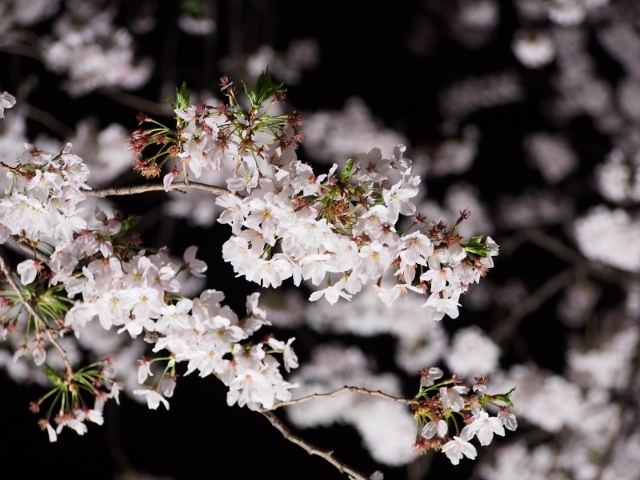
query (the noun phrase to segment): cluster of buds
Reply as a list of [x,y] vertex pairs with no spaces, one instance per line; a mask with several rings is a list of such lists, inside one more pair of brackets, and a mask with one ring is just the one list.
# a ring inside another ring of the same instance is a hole
[[[486,393],[486,379],[482,376],[476,378],[473,387],[457,376],[435,383],[444,376],[441,369],[434,367],[421,370],[420,389],[416,397],[417,401],[412,405],[419,432],[414,447],[418,453],[423,454],[430,450],[443,451],[453,464],[457,465],[464,455],[470,459],[476,459],[477,451],[471,440],[476,436],[482,446],[490,445],[494,435],[505,436],[505,429],[514,431],[517,427],[517,419],[510,409],[513,405],[510,398],[515,388],[505,394],[490,395]],[[492,417],[486,409],[490,405],[498,409],[497,416]]]

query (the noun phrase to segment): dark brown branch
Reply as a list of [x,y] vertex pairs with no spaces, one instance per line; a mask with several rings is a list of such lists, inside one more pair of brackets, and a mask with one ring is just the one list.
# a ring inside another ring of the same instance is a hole
[[285,406],[300,404],[310,400],[325,398],[331,398],[346,392],[350,392],[360,394],[378,397],[390,400],[396,403],[402,403],[408,405],[416,404],[420,402],[415,399],[409,399],[392,396],[379,391],[374,391],[363,388],[351,386],[345,386],[335,391],[323,394],[314,394],[294,400],[283,402],[278,402],[273,406],[272,410]]
[[337,468],[342,473],[347,473],[356,480],[369,480],[366,476],[356,471],[344,463],[335,458],[332,451],[324,450],[318,448],[312,445],[290,431],[286,425],[278,419],[274,413],[269,411],[262,411],[261,414],[282,434],[284,438],[307,451],[311,455],[315,455],[322,458]]

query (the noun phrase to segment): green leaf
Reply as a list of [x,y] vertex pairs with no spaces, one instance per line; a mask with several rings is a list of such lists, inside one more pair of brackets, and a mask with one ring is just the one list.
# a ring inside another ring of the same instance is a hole
[[181,0],[180,7],[183,13],[189,14],[193,16],[197,16],[201,15],[204,11],[204,6],[202,0]]
[[514,408],[514,405],[511,399],[512,394],[516,391],[516,387],[514,387],[508,392],[504,394],[501,394],[493,395],[494,400],[495,399],[503,402],[510,407]]
[[355,168],[355,161],[353,158],[349,158],[346,163],[341,173],[341,179],[343,182],[348,181],[351,177]]
[[470,244],[481,244],[485,236],[483,235],[479,235],[471,238],[469,241]]
[[62,379],[56,370],[55,370],[48,365],[44,365],[46,366],[46,375],[49,380],[56,386],[60,386],[62,383]]
[[485,236],[483,235],[479,235],[471,238],[467,243],[462,245],[465,251],[471,254],[477,255],[481,257],[486,257],[491,251],[491,249],[483,243]]
[[180,88],[176,90],[176,102],[173,108],[184,109],[189,106],[189,102],[190,96],[185,82],[183,82]]
[[140,216],[132,215],[127,217],[126,217],[122,220],[121,225],[121,229],[119,233],[119,234],[123,234],[127,232],[138,224],[141,218]]
[[265,102],[279,93],[287,91],[282,84],[274,85],[269,74],[268,66],[260,75],[257,80],[255,88],[249,86],[243,81],[244,90],[252,105],[252,109],[256,110],[260,108]]
[[252,107],[257,106],[255,105],[259,102],[257,100],[258,98],[256,89],[248,85],[243,81],[242,82],[245,92],[251,103]]

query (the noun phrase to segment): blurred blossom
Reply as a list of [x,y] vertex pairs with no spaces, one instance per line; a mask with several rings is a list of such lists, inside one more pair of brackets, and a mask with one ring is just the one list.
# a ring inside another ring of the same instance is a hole
[[556,48],[558,74],[554,82],[558,95],[551,106],[553,114],[565,121],[581,114],[590,115],[594,120],[596,128],[608,132],[620,127],[621,121],[611,111],[613,107],[613,95],[611,86],[596,75],[594,62],[587,49],[587,36],[583,30],[556,27],[552,31]]
[[59,6],[59,0],[32,0],[28,1],[20,0],[6,0],[0,4],[0,33],[7,33],[11,28],[17,24],[23,27],[32,25],[48,18],[58,10]]
[[329,162],[338,161],[344,162],[349,156],[362,152],[368,152],[375,147],[380,149],[384,158],[389,158],[398,144],[409,145],[406,137],[384,126],[372,116],[371,112],[360,98],[352,98],[346,101],[344,108],[340,111],[322,111],[306,114],[302,130],[305,137],[303,147],[308,154],[316,160]]
[[526,32],[518,31],[516,37],[512,43],[512,48],[519,61],[525,66],[529,68],[540,68],[551,62],[555,56],[555,48],[549,35],[542,33],[531,34]]
[[492,373],[497,369],[500,350],[498,346],[486,335],[477,327],[471,327],[458,330],[452,339],[450,348],[445,355],[445,361],[449,370],[466,378]]
[[457,9],[457,14],[453,19],[451,27],[454,38],[459,42],[469,48],[478,48],[484,45],[490,38],[493,31],[498,24],[500,19],[499,3],[495,0],[460,0]]
[[549,474],[553,467],[554,454],[551,448],[544,444],[531,449],[531,452],[524,443],[519,442],[500,447],[494,460],[493,464],[489,465],[487,461],[480,466],[480,477],[486,480],[512,480],[516,478],[523,478],[527,480],[559,480],[559,477],[553,477]]
[[640,224],[625,211],[620,209],[610,210],[605,205],[601,205],[592,209],[584,216],[576,220],[574,226],[574,234],[579,248],[588,259],[595,260],[626,271],[635,272],[640,269]]
[[629,120],[635,122],[640,121],[640,76],[638,77],[625,78],[619,83],[616,91],[617,95],[617,102],[619,107]]
[[90,167],[92,175],[89,179],[89,185],[94,188],[106,186],[118,176],[131,169],[134,161],[133,157],[128,147],[128,141],[131,133],[121,125],[113,123],[101,131],[98,131],[96,122],[92,120],[85,120],[78,123],[75,136],[71,140],[78,154],[87,159],[86,164]]
[[559,318],[567,325],[573,327],[578,327],[584,325],[591,315],[601,293],[600,289],[593,283],[576,282],[565,288],[563,298],[558,305],[557,310]]
[[548,3],[548,14],[550,19],[554,22],[564,26],[573,25],[577,24],[583,21],[586,15],[586,10],[582,0],[556,0]]
[[457,228],[458,233],[465,237],[469,237],[476,235],[480,232],[491,235],[494,231],[494,227],[487,210],[481,199],[480,192],[475,188],[470,185],[463,183],[453,185],[448,189],[445,195],[444,203],[450,213],[451,218],[455,222],[461,211],[467,209],[470,213],[470,217],[460,224]]
[[247,82],[253,82],[268,67],[271,74],[277,79],[289,85],[294,85],[298,84],[301,78],[302,71],[312,69],[317,65],[319,57],[319,47],[317,42],[312,39],[296,39],[291,41],[284,55],[277,52],[269,45],[263,45],[254,53],[247,58],[245,67],[248,74]]
[[448,139],[438,146],[431,157],[429,167],[429,176],[438,177],[453,174],[462,174],[470,169],[476,156],[480,134],[478,128],[472,125],[465,127],[460,138]]
[[65,85],[67,90],[74,96],[84,95],[95,89],[106,86],[112,86],[130,90],[139,88],[149,80],[154,63],[148,58],[138,62],[134,59],[133,37],[125,28],[118,28],[113,24],[114,10],[105,10],[79,22],[77,17],[67,14],[60,17],[54,24],[54,38],[45,40],[42,46],[44,59],[48,68],[58,73],[66,73],[69,78]]
[[196,36],[202,36],[209,35],[215,32],[216,28],[216,23],[212,18],[206,17],[197,17],[187,14],[183,14],[178,19],[178,24],[181,30],[188,34]]
[[572,348],[567,354],[567,360],[570,378],[577,378],[582,385],[588,385],[592,388],[623,391],[630,381],[631,367],[629,360],[635,352],[639,335],[637,326],[632,326],[621,330],[608,339],[601,342],[597,348],[591,348],[583,351]]
[[[405,446],[415,440],[415,422],[410,413],[404,406],[379,399],[346,393],[332,398],[321,399],[287,407],[288,418],[299,427],[327,426],[335,422],[350,424],[358,430],[363,438],[363,442],[375,460],[388,465],[403,465],[415,458],[415,453]],[[374,373],[374,364],[356,347],[344,348],[335,344],[318,347],[313,352],[311,360],[301,367],[291,377],[290,381],[301,383],[296,392],[297,399],[313,393],[327,393],[338,389],[346,385],[357,385],[372,390],[379,390],[397,396],[401,390],[397,377],[389,373],[380,374]],[[389,420],[381,423],[381,417]]]
[[520,15],[521,15],[525,18],[532,20],[542,20],[546,18],[547,14],[547,0],[515,0],[514,3]]
[[565,425],[572,425],[582,421],[581,409],[582,403],[582,396],[578,387],[560,376],[548,373],[531,364],[514,366],[502,377],[492,376],[492,388],[498,391],[506,384],[517,387],[512,399],[518,406],[518,417],[526,420],[549,432],[559,432]]
[[531,163],[540,170],[541,174],[548,183],[553,185],[561,181],[576,168],[578,163],[575,153],[564,137],[556,135],[551,135],[547,133],[535,133],[527,136],[524,140],[524,146]]
[[522,100],[524,96],[524,92],[516,73],[504,72],[506,73],[488,75],[480,77],[473,77],[454,84],[442,92],[440,96],[440,109],[446,117],[461,119],[477,110],[515,102]]
[[504,307],[511,308],[522,302],[528,296],[528,291],[520,278],[511,278],[503,285],[496,287],[496,292],[494,295],[495,302],[499,305]]
[[573,201],[569,198],[565,197],[554,191],[546,189],[528,191],[519,196],[504,196],[499,200],[497,208],[498,222],[501,227],[511,229],[526,228],[563,222],[569,219],[574,211]]
[[605,162],[596,166],[596,186],[601,195],[608,200],[621,204],[640,201],[640,167],[637,156],[630,162],[620,150],[614,149],[605,157]]
[[[629,76],[636,79],[640,79],[640,66],[637,59],[640,54],[640,34],[635,25],[631,22],[620,19],[616,20],[604,26],[598,30],[598,38],[603,48],[615,59],[622,65]],[[624,44],[624,48],[619,47]]]

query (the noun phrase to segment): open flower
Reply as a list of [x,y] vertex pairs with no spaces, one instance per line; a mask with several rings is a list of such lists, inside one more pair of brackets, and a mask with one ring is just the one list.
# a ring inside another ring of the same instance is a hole
[[4,109],[10,108],[14,106],[16,102],[15,97],[7,92],[0,92],[0,118],[4,118]]

